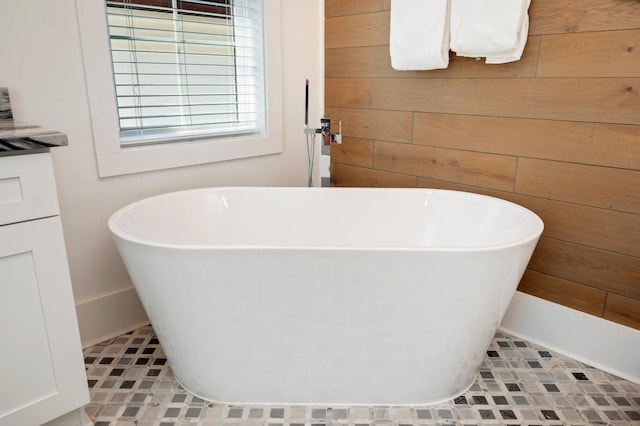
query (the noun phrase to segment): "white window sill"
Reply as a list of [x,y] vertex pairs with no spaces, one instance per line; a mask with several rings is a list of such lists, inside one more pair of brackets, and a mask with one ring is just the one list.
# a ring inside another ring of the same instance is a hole
[[185,142],[122,148],[115,152],[103,152],[97,153],[98,167],[100,177],[104,177],[194,165],[280,153],[282,152],[282,138],[278,136],[270,136],[239,139],[238,138],[222,140],[217,139],[209,141]]

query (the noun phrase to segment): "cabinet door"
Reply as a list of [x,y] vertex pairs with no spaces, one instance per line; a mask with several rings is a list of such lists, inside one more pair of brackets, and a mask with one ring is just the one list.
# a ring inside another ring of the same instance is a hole
[[14,224],[0,227],[0,425],[38,425],[71,411],[87,403],[89,398],[78,328],[60,220],[55,217]]

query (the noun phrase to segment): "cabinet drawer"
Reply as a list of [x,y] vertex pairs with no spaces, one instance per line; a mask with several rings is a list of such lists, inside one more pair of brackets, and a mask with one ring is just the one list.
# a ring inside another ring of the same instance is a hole
[[55,215],[59,214],[55,182],[50,153],[34,154],[0,157],[0,225],[3,225]]

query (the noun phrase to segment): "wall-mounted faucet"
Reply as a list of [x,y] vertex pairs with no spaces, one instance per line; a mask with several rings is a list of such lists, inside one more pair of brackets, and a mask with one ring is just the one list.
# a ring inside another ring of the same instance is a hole
[[322,146],[333,144],[342,144],[341,121],[339,121],[339,128],[338,133],[331,133],[331,119],[327,117],[320,118],[321,128],[310,128],[306,122],[305,127],[304,133],[307,135],[312,134],[310,135],[321,134],[322,136]]
[[341,120],[339,123],[339,131],[335,134],[331,133],[331,119],[327,117],[323,117],[320,121],[321,121],[321,127],[322,141],[323,139],[322,146],[333,144],[334,143],[341,144],[342,140],[341,129]]
[[310,128],[308,124],[309,96],[309,81],[307,78],[305,86],[305,125],[304,132],[306,141],[307,153],[307,167],[308,175],[307,184],[309,187],[313,186],[312,173],[313,175],[313,166],[315,154],[315,138],[317,134],[320,134],[322,139],[322,154],[329,156],[328,147],[332,144],[342,144],[341,121],[339,123],[339,128],[338,133],[331,133],[331,119],[327,117],[320,118],[320,128]]

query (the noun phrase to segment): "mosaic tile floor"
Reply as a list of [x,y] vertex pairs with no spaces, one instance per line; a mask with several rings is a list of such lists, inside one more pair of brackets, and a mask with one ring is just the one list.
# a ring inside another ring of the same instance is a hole
[[205,401],[187,392],[176,381],[151,327],[144,327],[131,333],[86,349],[84,353],[91,398],[86,410],[98,426],[243,425],[513,425],[526,426],[541,425],[640,425],[640,386],[527,342],[499,332],[493,340],[476,381],[469,391],[452,401],[440,405],[404,407],[382,406],[333,407],[329,406],[233,406]]

